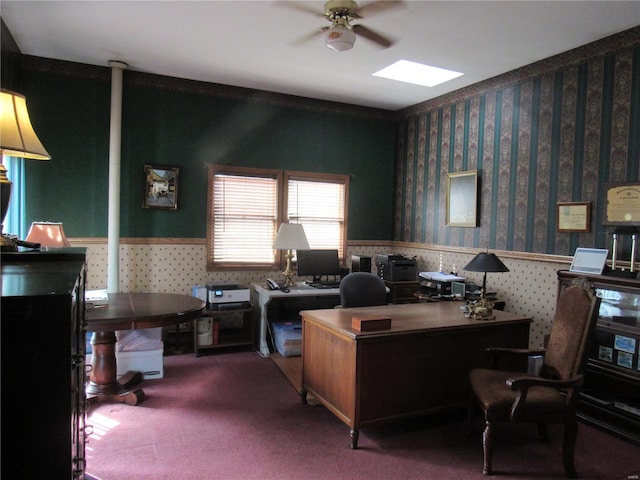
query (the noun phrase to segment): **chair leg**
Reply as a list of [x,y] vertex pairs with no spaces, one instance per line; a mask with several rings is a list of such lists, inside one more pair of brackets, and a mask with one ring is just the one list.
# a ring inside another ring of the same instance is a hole
[[542,442],[546,443],[550,443],[550,437],[548,433],[548,430],[546,422],[538,422],[537,424],[538,434]]
[[563,444],[563,463],[566,475],[569,478],[577,478],[577,473],[574,464],[574,455],[577,436],[578,425],[575,419],[565,422],[565,428]]
[[483,474],[488,475],[492,475],[492,463],[493,441],[493,426],[490,420],[485,420],[485,428],[483,432]]

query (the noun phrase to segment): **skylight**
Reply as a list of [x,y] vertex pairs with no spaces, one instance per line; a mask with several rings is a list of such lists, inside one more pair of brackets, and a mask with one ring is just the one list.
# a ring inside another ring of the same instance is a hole
[[438,85],[463,75],[463,73],[422,64],[405,60],[400,60],[396,62],[371,75],[409,83],[430,87]]

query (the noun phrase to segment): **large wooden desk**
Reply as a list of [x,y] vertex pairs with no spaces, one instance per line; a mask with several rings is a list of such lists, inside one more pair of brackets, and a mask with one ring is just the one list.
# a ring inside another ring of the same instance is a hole
[[87,396],[90,401],[115,401],[135,405],[145,398],[142,389],[127,390],[117,380],[117,370],[115,350],[116,342],[115,330],[131,330],[167,326],[189,321],[199,317],[204,309],[205,303],[197,298],[185,295],[161,293],[109,293],[107,305],[96,308],[88,308],[86,314],[86,330],[94,332],[91,339],[93,355],[92,369],[90,373],[90,381],[86,388]]
[[[458,302],[436,302],[375,307],[302,311],[303,327],[303,347],[302,398],[305,403],[307,393],[311,393],[327,408],[350,427],[351,447],[356,449],[360,427],[444,410],[468,404],[469,395],[467,371],[483,362],[483,348],[493,346],[528,347],[530,318],[496,310],[496,320],[482,321],[465,318]],[[392,319],[391,329],[368,332],[359,332],[351,328],[352,316],[357,315],[386,315]]]

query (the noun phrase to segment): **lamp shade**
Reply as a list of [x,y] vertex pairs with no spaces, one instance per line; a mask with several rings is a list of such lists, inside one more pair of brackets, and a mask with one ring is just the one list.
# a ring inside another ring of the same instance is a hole
[[325,32],[325,43],[327,47],[339,52],[345,51],[351,49],[355,43],[356,37],[355,33],[350,29],[342,25],[336,25]]
[[42,246],[47,247],[57,247],[70,246],[70,244],[66,237],[61,223],[43,222],[33,222],[25,240],[29,242],[38,243]]
[[3,89],[0,92],[0,149],[4,155],[40,160],[49,160],[51,157],[45,149],[36,134],[31,124],[26,104],[25,96]]
[[480,252],[462,269],[466,271],[481,272],[508,272],[509,270],[499,258],[495,254],[486,252]]
[[273,244],[273,249],[284,250],[306,250],[310,248],[303,226],[300,224],[282,223],[280,226]]

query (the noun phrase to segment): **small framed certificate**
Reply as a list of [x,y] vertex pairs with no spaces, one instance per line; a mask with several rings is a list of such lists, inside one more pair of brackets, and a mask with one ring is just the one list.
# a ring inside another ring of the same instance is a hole
[[558,232],[590,232],[591,203],[589,202],[558,202],[557,229]]

